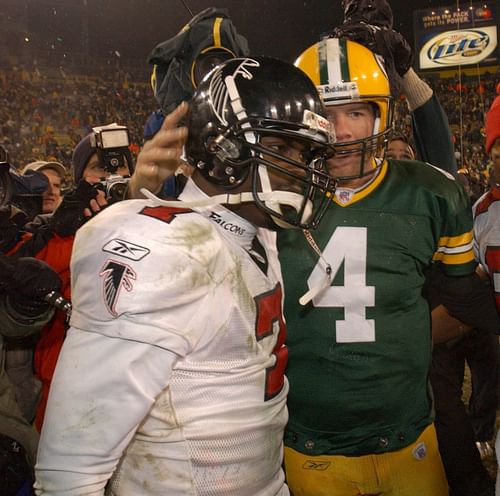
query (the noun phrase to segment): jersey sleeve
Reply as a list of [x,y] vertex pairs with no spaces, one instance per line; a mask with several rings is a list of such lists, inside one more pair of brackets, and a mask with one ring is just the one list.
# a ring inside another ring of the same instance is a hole
[[438,246],[433,258],[433,262],[438,263],[446,275],[453,276],[463,276],[475,272],[476,265],[473,248],[472,213],[469,201],[462,187],[455,180],[444,178],[443,191],[438,198],[440,223],[438,237]]
[[477,259],[481,264],[483,269],[490,275],[497,306],[500,312],[500,222],[497,221],[500,217],[500,188],[494,187],[483,195],[475,204],[473,208],[474,218],[474,232],[475,254]]
[[[71,266],[73,311],[71,322],[73,327],[114,337],[142,342],[165,348],[183,357],[203,339],[209,339],[213,330],[221,327],[227,318],[220,303],[226,296],[220,293],[228,286],[219,283],[233,270],[230,259],[224,256],[224,246],[211,223],[197,214],[173,215],[169,223],[161,219],[143,215],[134,211],[118,209],[114,212],[103,212],[79,231],[76,237]],[[219,311],[214,311],[219,301]]]
[[412,120],[413,134],[418,159],[432,164],[446,171],[454,176],[457,176],[457,165],[454,153],[454,148],[449,127],[448,119],[436,95],[434,94],[430,99],[411,113]]
[[167,384],[177,357],[172,353],[158,347],[127,340],[114,339],[95,333],[70,329],[58,361],[52,385],[37,457],[35,490],[37,495],[64,495],[85,494],[91,496],[103,495],[105,487],[138,426],[149,410],[156,397]]

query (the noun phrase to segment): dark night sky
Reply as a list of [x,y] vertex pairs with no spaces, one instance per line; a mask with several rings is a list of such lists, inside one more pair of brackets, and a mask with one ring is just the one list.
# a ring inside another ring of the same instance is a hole
[[[219,0],[216,4],[202,0],[184,0],[194,15],[210,5],[228,9],[230,15],[239,33],[245,35],[254,54],[264,54],[292,60],[307,46],[317,41],[321,34],[342,22],[343,16],[340,0]],[[123,45],[139,54],[141,47],[145,47],[145,53],[157,43],[173,36],[191,18],[181,0],[88,0],[88,4],[107,5],[103,18],[113,17],[113,12],[123,12],[122,21],[129,36],[129,41]],[[457,5],[451,0],[399,0],[392,2],[395,22],[394,27],[402,32],[413,46],[412,13],[415,9],[450,5]],[[130,41],[135,39],[138,47],[132,47]],[[107,26],[108,32],[117,27],[113,22],[113,27]],[[134,24],[141,27],[134,30]],[[113,36],[109,33],[109,40]],[[123,27],[119,30],[123,33]]]
[[[21,18],[26,24],[33,43],[46,48],[52,45],[69,53],[81,47],[88,19],[88,41],[89,53],[107,56],[118,51],[123,58],[138,58],[145,60],[151,49],[158,43],[174,36],[191,17],[181,0],[0,0],[0,31],[3,19]],[[205,0],[183,0],[194,14],[210,6],[227,9],[239,33],[247,37],[253,54],[265,54],[293,61],[302,50],[316,41],[322,33],[341,23],[343,18],[341,0],[219,0],[215,5]],[[393,0],[394,27],[403,33],[413,46],[413,10],[449,6],[456,7],[456,0]],[[460,7],[467,7],[469,2],[461,2]],[[498,4],[500,0],[487,0]]]
[[[227,9],[239,33],[247,37],[253,53],[275,56],[292,61],[304,48],[317,41],[321,34],[342,22],[343,14],[340,0],[219,0],[216,4],[202,0],[184,0],[191,11],[195,14],[210,6],[215,6]],[[146,47],[145,53],[157,43],[171,37],[190,19],[190,15],[181,0],[88,0],[89,4],[109,5],[109,12],[103,17],[108,18],[114,12],[123,11],[122,19],[130,36],[123,49],[131,49],[130,41],[136,39],[138,47]],[[413,10],[432,7],[458,5],[452,0],[392,0],[392,7],[394,14],[394,27],[405,35],[413,46]],[[138,30],[134,28],[134,23],[144,27]],[[461,2],[462,8],[471,4],[465,2]]]

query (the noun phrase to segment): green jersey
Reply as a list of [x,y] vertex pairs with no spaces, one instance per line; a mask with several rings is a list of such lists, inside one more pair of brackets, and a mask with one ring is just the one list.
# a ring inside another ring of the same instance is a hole
[[[360,191],[339,190],[321,225],[311,234],[322,253],[321,259],[301,231],[280,232],[278,243],[285,285],[285,310],[290,358],[287,373],[290,385],[288,404],[290,417],[285,439],[287,445],[300,452],[313,455],[328,454],[359,455],[397,450],[411,444],[431,421],[432,408],[427,378],[431,357],[430,311],[422,292],[425,269],[432,263],[440,263],[448,275],[469,275],[475,268],[472,246],[472,224],[469,203],[462,189],[451,176],[421,162],[404,162],[390,160],[383,165],[377,177]],[[302,307],[297,300],[313,288],[324,288]],[[331,269],[330,281],[326,275],[327,264]]]

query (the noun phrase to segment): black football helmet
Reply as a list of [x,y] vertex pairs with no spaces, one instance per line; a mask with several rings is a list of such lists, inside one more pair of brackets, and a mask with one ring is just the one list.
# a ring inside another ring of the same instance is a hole
[[[317,225],[331,199],[335,187],[334,180],[327,174],[324,159],[331,150],[333,140],[323,104],[313,82],[299,69],[288,63],[268,57],[248,57],[231,59],[213,69],[199,85],[191,101],[188,122],[189,136],[186,146],[186,158],[209,181],[228,191],[242,184],[251,175],[253,201],[271,216],[278,226],[311,228]],[[265,136],[273,136],[299,143],[301,148],[301,160],[297,161],[281,153],[278,147],[264,146],[261,139]],[[300,185],[302,192],[298,193],[291,187],[285,191],[272,190],[268,172],[275,176],[287,177],[288,184]]]

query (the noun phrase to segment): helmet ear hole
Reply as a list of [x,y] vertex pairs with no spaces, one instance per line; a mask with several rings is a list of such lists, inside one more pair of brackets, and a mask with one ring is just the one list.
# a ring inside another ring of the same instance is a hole
[[222,133],[217,136],[210,136],[206,141],[205,145],[208,152],[212,154],[216,155],[219,160],[224,161],[227,159],[235,160],[240,158],[242,145],[237,141],[239,140],[229,138],[223,135]]
[[373,110],[374,116],[376,118],[380,118],[381,116],[381,112],[379,106],[374,102],[369,102]]

